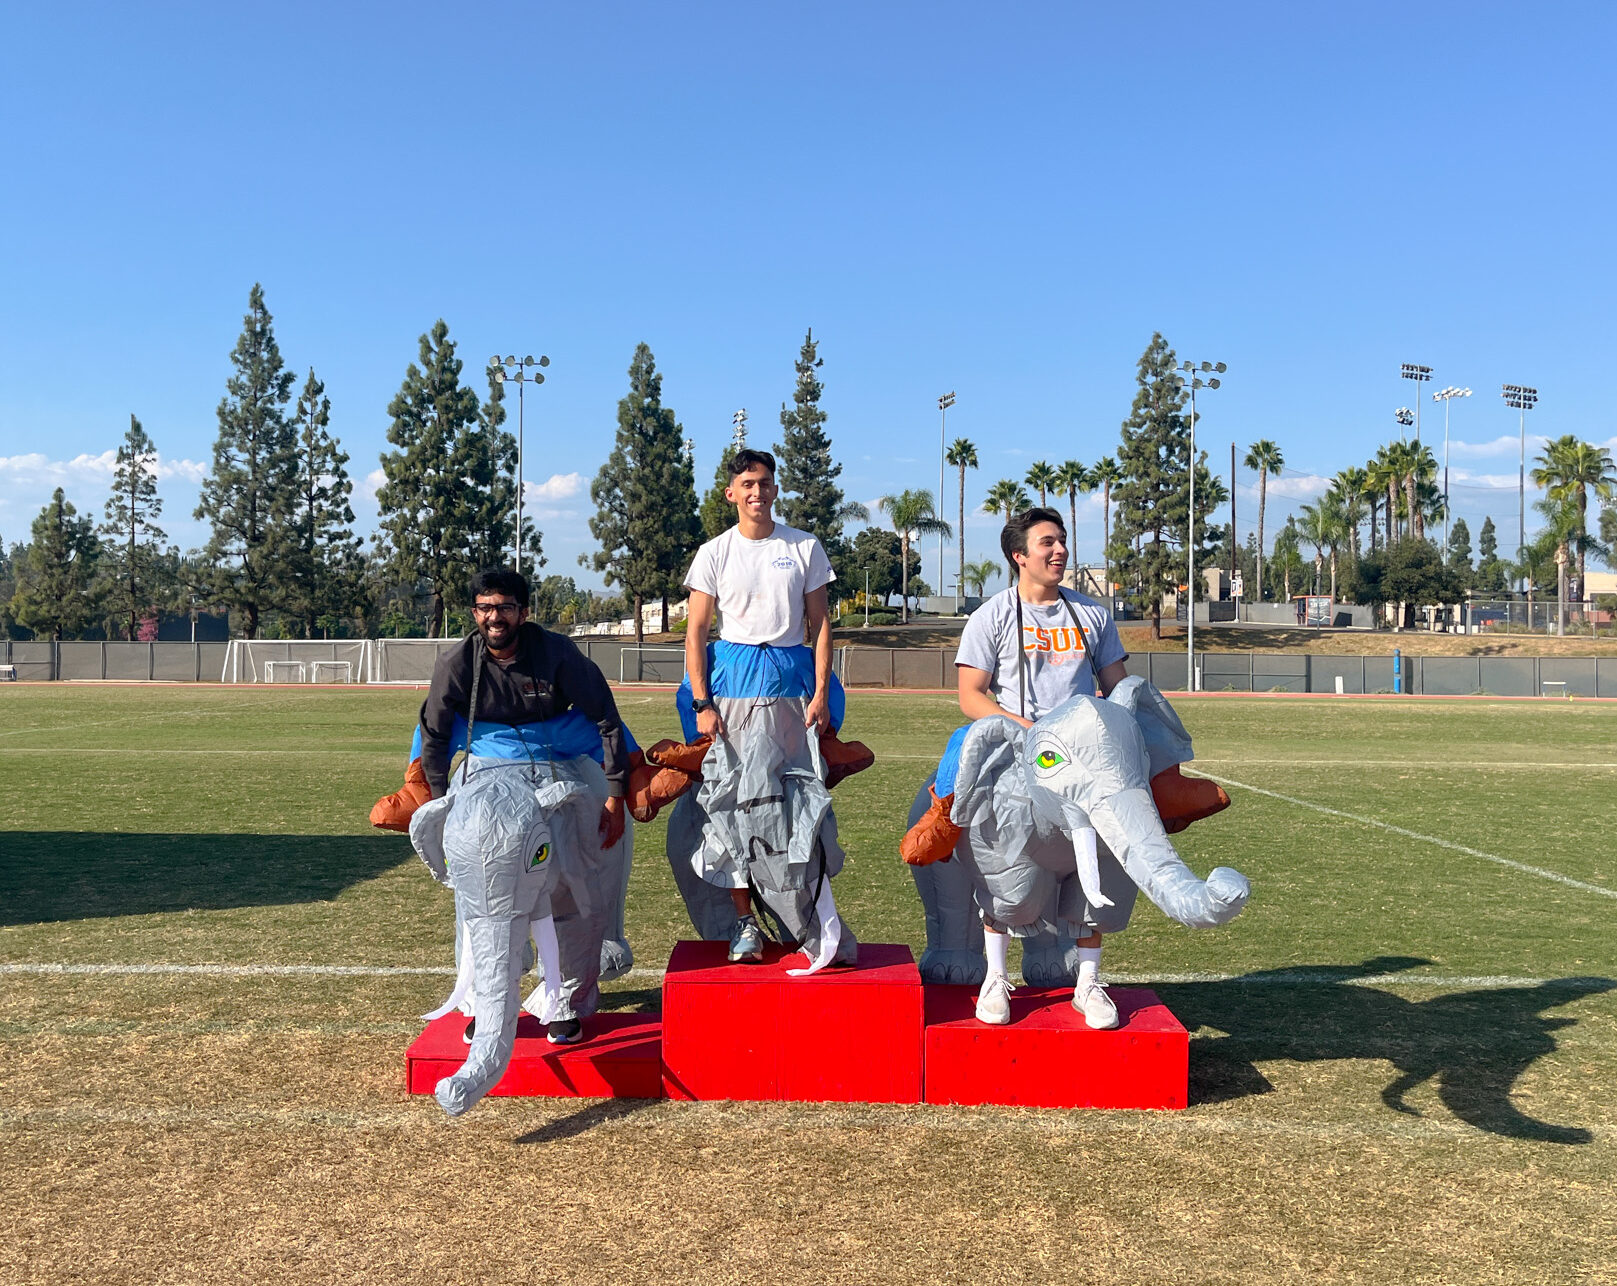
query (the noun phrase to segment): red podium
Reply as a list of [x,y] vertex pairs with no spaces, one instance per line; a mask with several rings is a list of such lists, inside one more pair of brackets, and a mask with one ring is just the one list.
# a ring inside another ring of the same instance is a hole
[[1120,1026],[1112,1031],[1092,1031],[1071,1005],[1072,989],[1017,988],[1011,995],[1011,1024],[990,1027],[975,1020],[975,987],[929,985],[926,990],[925,1098],[928,1103],[1083,1108],[1183,1109],[1187,1103],[1189,1034],[1151,990],[1113,986],[1107,989],[1119,1012]]
[[[554,1046],[545,1039],[545,1027],[533,1015],[520,1014],[515,1048],[510,1064],[491,1094],[502,1096],[661,1098],[661,1023],[658,1015],[637,1013],[599,1013],[583,1019],[585,1041],[573,1046]],[[462,1039],[467,1017],[455,1011],[429,1024],[406,1053],[407,1089],[411,1094],[430,1094],[439,1080],[460,1070],[469,1049]]]
[[763,964],[729,965],[726,943],[686,941],[677,944],[668,967],[663,990],[663,1088],[668,1098],[916,1103],[921,1101],[924,1000],[920,976],[908,946],[861,943],[857,967],[834,966],[810,977],[789,977],[787,969],[806,967],[804,955],[770,944]]

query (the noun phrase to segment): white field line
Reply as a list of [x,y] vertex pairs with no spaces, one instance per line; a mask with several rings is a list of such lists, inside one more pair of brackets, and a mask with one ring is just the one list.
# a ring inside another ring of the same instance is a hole
[[[1373,987],[1526,988],[1551,985],[1598,990],[1606,990],[1611,980],[1598,977],[1555,978],[1506,975],[1425,975],[1398,973],[1350,976],[1319,970],[1278,970],[1256,975],[1210,972],[1151,973],[1106,973],[1107,983],[1122,985],[1213,983],[1238,983],[1244,985],[1343,985]],[[118,964],[18,963],[0,963],[0,975],[76,976],[321,977],[451,977],[456,971],[451,967],[321,965]],[[662,981],[664,970],[634,967],[619,979],[643,982]]]
[[1316,803],[1207,773],[1208,777],[1226,786],[1231,786],[1307,809],[1399,835],[1411,839],[1481,859],[1504,867],[1608,898],[1617,899],[1617,889],[1584,882],[1549,869],[1535,866],[1485,852],[1438,837],[1424,834],[1369,817],[1353,814]]

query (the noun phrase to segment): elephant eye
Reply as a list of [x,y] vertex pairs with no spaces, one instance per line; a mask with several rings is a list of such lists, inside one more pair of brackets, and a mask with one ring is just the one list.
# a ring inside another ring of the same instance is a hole
[[1044,770],[1052,769],[1066,762],[1066,758],[1053,750],[1043,750],[1035,757],[1034,763],[1037,768]]
[[534,855],[529,869],[542,865],[548,858],[550,853],[550,845],[547,841],[539,846]]

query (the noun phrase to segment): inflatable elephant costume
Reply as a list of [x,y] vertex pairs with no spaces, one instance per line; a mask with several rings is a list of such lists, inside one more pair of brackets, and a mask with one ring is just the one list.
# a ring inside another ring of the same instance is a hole
[[[1232,868],[1215,868],[1204,882],[1186,867],[1169,840],[1151,792],[1151,779],[1193,758],[1190,737],[1162,694],[1144,679],[1133,675],[1117,685],[1107,700],[1075,695],[1026,730],[1002,715],[982,718],[955,736],[934,780],[955,790],[950,818],[961,830],[951,859],[911,868],[926,912],[928,946],[919,967],[926,981],[980,984],[986,975],[982,919],[1024,940],[1023,979],[1035,986],[1071,984],[1077,967],[1075,939],[1093,932],[1114,933],[1126,927],[1139,890],[1172,919],[1197,929],[1223,924],[1239,913],[1250,895],[1246,878]],[[909,820],[913,827],[931,803],[930,780],[918,795]]]
[[543,978],[525,1006],[546,1022],[582,1017],[596,1010],[604,940],[627,866],[628,831],[618,847],[602,852],[596,827],[608,789],[601,767],[587,756],[523,760],[478,754],[475,739],[472,753],[452,776],[447,795],[418,807],[410,821],[411,843],[436,878],[455,894],[457,982],[449,1001],[427,1018],[439,1017],[470,1000],[476,1030],[463,1068],[437,1085],[434,1096],[451,1117],[466,1112],[501,1079],[513,1051],[519,1011],[519,981],[526,967],[530,934],[537,947]]

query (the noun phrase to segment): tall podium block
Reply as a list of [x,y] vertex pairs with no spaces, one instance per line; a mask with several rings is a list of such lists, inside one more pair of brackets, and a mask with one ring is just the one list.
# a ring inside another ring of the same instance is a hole
[[[526,1012],[520,1014],[514,1053],[505,1073],[490,1094],[500,1096],[662,1098],[660,1046],[661,1024],[657,1014],[599,1013],[583,1019],[585,1041],[573,1046],[556,1046],[547,1042],[544,1025]],[[412,1094],[431,1094],[439,1080],[460,1071],[469,1049],[462,1037],[468,1019],[461,1013],[453,1012],[429,1024],[406,1053],[407,1089]]]
[[915,1103],[921,1101],[925,995],[911,949],[901,945],[861,944],[857,967],[834,966],[808,977],[788,977],[788,969],[807,966],[803,954],[769,944],[763,964],[728,964],[726,943],[686,941],[676,945],[665,976],[663,995],[663,1086],[668,1098],[696,1100],[770,1100]]
[[1189,1034],[1152,990],[1109,986],[1108,992],[1119,1011],[1120,1027],[1109,1031],[1093,1031],[1071,1006],[1072,988],[1019,988],[1011,994],[1011,1024],[991,1027],[974,1019],[976,988],[930,984],[926,987],[925,1098],[928,1103],[1080,1108],[1183,1109],[1187,1105]]

